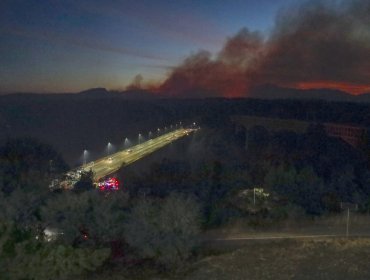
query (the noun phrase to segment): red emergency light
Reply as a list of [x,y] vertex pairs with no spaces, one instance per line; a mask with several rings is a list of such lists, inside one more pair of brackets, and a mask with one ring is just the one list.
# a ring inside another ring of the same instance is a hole
[[111,177],[103,181],[98,183],[99,190],[104,191],[114,191],[119,190],[119,183],[118,179],[114,177]]

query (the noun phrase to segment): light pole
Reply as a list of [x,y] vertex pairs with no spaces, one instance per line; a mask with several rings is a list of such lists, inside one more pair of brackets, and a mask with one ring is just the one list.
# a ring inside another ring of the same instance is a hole
[[86,148],[83,153],[83,165],[86,165],[87,159],[88,150],[87,152]]
[[111,150],[112,144],[109,142],[108,141],[107,148],[107,154],[109,157]]
[[254,206],[256,201],[255,191],[255,187],[253,190],[253,200]]
[[141,144],[142,138],[142,136],[140,132],[138,135],[138,144]]
[[148,135],[150,140],[152,137],[152,132],[150,131]]
[[341,209],[345,210],[345,209],[347,210],[346,217],[346,237],[349,237],[350,217],[350,212],[351,210],[356,211],[358,210],[358,205],[353,203],[343,202],[340,203]]
[[349,235],[349,228],[350,214],[350,210],[348,206],[347,211],[347,216],[346,231],[346,237],[350,236]]
[[130,146],[130,142],[128,138],[126,137],[124,141],[124,149],[128,148]]

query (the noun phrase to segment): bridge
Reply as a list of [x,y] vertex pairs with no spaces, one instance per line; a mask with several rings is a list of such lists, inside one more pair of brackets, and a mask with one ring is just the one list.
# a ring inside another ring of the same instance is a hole
[[[263,117],[243,115],[238,116],[233,116],[232,119],[233,122],[247,129],[249,129],[255,126],[262,126],[271,131],[286,130],[293,131],[297,133],[305,133],[312,122],[305,121],[301,120],[290,119],[286,119]],[[339,138],[344,141],[356,148],[362,145],[364,140],[367,136],[367,129],[364,127],[343,124],[329,123],[321,123],[328,136]]]
[[98,180],[115,172],[121,168],[121,167],[126,166],[144,157],[169,144],[178,139],[188,135],[196,129],[180,129],[176,130],[137,145],[130,148],[105,157],[93,162],[88,163],[77,168],[78,170],[88,171],[92,170],[94,174],[94,179]]
[[180,128],[144,142],[127,149],[106,156],[95,161],[89,162],[70,171],[65,174],[65,178],[53,180],[49,187],[52,189],[60,188],[69,189],[73,188],[74,184],[80,179],[83,172],[88,172],[92,171],[94,180],[96,182],[114,173],[123,167],[133,163],[171,143],[183,137],[184,137],[197,130],[197,128]]

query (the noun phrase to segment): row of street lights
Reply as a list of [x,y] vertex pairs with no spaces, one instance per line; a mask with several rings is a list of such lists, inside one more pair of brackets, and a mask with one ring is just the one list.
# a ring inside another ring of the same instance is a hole
[[[170,126],[168,129],[166,125],[164,128],[157,128],[157,136],[160,136],[161,132],[165,133],[168,132],[169,128],[171,131],[173,128],[177,128],[175,129],[182,127],[182,123],[180,120],[180,122],[174,125],[170,125]],[[108,142],[106,150],[107,150],[107,156],[109,156],[112,152],[114,148],[114,146],[110,143],[112,142]],[[83,165],[85,165],[87,164],[88,154],[89,154],[88,150],[85,149],[83,152]],[[126,149],[132,146],[132,142],[126,137],[124,141],[124,143],[123,148]],[[144,142],[145,141],[145,137],[140,133],[138,135],[138,144],[140,144]],[[153,138],[153,132],[151,131],[149,131],[148,136],[149,140]]]

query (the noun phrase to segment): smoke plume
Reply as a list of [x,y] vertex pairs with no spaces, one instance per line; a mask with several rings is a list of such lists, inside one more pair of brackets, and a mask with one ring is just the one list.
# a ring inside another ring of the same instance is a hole
[[161,90],[169,94],[180,96],[192,93],[201,93],[206,96],[223,96],[227,97],[248,96],[248,92],[258,85],[269,84],[299,88],[334,88],[344,90],[356,94],[366,91],[370,91],[370,0],[365,0],[341,1],[310,1],[303,5],[281,12],[277,17],[274,29],[267,38],[258,32],[252,32],[245,28],[241,29],[236,35],[228,39],[220,52],[214,58],[208,51],[201,51],[186,58],[180,66],[174,68],[161,86]]

